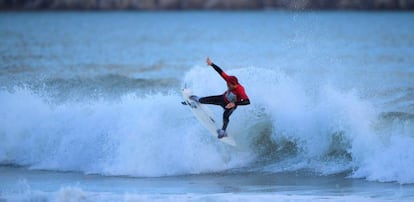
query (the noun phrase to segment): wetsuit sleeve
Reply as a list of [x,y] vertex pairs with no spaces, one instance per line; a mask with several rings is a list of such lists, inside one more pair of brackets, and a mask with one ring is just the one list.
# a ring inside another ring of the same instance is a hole
[[249,105],[250,103],[250,101],[247,95],[243,86],[239,84],[239,86],[240,87],[236,88],[236,92],[238,99],[235,103],[237,105]]
[[218,66],[213,63],[211,64],[213,65],[211,65],[220,76],[227,82],[228,80],[228,75]]
[[219,75],[220,73],[220,76],[223,71],[221,68],[213,63],[211,65],[215,70],[216,71],[217,71]]
[[249,105],[250,103],[249,99],[243,99],[240,101],[234,103],[237,105]]

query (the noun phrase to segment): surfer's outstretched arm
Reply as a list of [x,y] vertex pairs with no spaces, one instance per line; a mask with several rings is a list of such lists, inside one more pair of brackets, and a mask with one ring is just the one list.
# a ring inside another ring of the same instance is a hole
[[220,67],[213,63],[211,64],[213,65],[211,65],[219,75],[220,75],[224,78],[223,74],[227,76],[227,75]]
[[208,65],[213,67],[218,74],[222,77],[223,77],[223,79],[227,81],[229,76],[218,66],[211,61],[209,57],[207,57],[207,63]]

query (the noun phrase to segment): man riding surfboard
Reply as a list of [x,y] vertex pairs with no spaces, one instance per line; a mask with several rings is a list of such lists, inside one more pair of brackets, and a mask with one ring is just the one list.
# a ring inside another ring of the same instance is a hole
[[227,85],[227,90],[223,94],[219,95],[203,97],[199,98],[194,95],[189,98],[193,100],[199,102],[203,104],[207,104],[220,105],[224,109],[223,116],[223,124],[222,128],[217,131],[219,140],[220,139],[227,136],[226,130],[229,122],[229,118],[232,113],[236,110],[237,106],[242,105],[249,105],[250,103],[249,99],[246,93],[244,88],[238,81],[237,76],[228,75],[219,67],[212,62],[208,56],[206,61],[209,66],[213,67],[216,72],[226,81]]

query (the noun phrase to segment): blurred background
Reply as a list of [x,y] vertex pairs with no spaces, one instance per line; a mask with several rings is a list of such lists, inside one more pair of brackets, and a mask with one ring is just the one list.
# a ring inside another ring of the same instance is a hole
[[158,10],[205,9],[286,9],[297,10],[320,9],[351,9],[374,10],[378,9],[385,10],[410,10],[414,9],[414,0],[0,0],[0,8],[4,10],[11,9],[27,9],[31,10],[40,9],[85,9],[102,10],[119,9]]

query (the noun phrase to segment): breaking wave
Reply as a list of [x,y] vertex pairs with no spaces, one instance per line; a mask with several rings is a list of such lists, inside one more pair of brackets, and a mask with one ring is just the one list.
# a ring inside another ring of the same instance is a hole
[[[47,97],[26,88],[16,88],[12,91],[0,90],[0,139],[0,164],[9,164],[29,167],[35,169],[45,169],[63,171],[76,171],[106,175],[151,176],[160,176],[222,172],[234,169],[252,172],[280,172],[300,170],[310,170],[321,175],[326,175],[347,172],[352,177],[385,182],[414,183],[414,175],[411,169],[414,165],[414,115],[407,112],[385,112],[359,94],[358,90],[343,90],[332,85],[318,83],[312,86],[291,74],[275,69],[263,69],[250,67],[230,71],[227,73],[237,75],[249,94],[252,104],[248,106],[239,107],[232,116],[228,131],[236,140],[238,147],[228,146],[212,138],[185,106],[180,106],[181,96],[178,89],[169,89],[168,93],[147,93],[143,95],[127,92],[115,100],[94,99],[89,102],[66,101],[61,103],[50,102]],[[182,83],[190,87],[200,96],[221,94],[225,87],[224,82],[210,69],[195,67],[187,73]],[[219,107],[210,106],[217,117],[221,117],[221,111]]]

